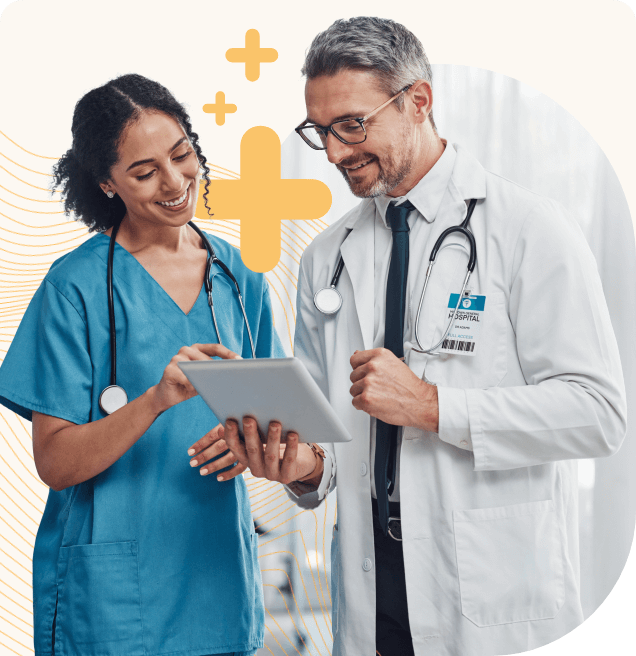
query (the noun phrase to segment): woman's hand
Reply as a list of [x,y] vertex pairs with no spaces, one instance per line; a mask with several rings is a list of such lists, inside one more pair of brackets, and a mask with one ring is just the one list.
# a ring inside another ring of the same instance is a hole
[[153,404],[157,413],[160,414],[175,405],[197,395],[196,391],[178,366],[179,362],[199,360],[208,360],[215,356],[225,359],[242,359],[239,355],[219,344],[195,344],[189,347],[183,346],[172,359],[164,371],[160,382],[149,390],[153,397]]
[[[230,480],[243,473],[248,468],[239,462],[233,453],[229,449],[224,439],[224,427],[219,423],[215,428],[210,431],[202,438],[190,447],[188,455],[193,456],[190,462],[191,467],[200,467],[199,471],[202,476],[206,476],[225,468],[234,466],[229,470],[217,475],[217,480],[222,481]],[[214,457],[219,459],[210,462]]]
[[303,443],[299,444],[299,436],[293,432],[287,432],[285,445],[281,444],[281,424],[274,421],[269,423],[267,441],[263,445],[256,420],[251,417],[243,417],[243,426],[244,442],[240,441],[238,423],[231,419],[227,419],[224,431],[224,441],[239,464],[245,468],[249,468],[253,476],[287,484],[308,476],[315,472],[318,482],[322,474],[322,461],[318,462],[314,453],[308,445]]

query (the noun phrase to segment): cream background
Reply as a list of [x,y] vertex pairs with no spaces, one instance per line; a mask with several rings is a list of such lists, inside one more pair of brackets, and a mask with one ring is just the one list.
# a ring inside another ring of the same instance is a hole
[[[304,116],[300,68],[305,49],[313,36],[337,18],[355,14],[343,10],[343,4],[329,1],[303,7],[291,2],[243,3],[113,1],[108,3],[20,0],[9,5],[0,18],[0,85],[3,101],[0,107],[0,128],[24,147],[42,155],[58,155],[69,146],[72,106],[85,91],[118,74],[134,70],[159,80],[188,104],[205,152],[213,163],[239,171],[238,146],[242,133],[254,125],[266,125],[278,131],[282,141]],[[636,71],[636,19],[630,7],[617,0],[538,0],[530,4],[507,0],[449,0],[443,3],[395,2],[390,5],[371,0],[364,3],[363,13],[388,17],[403,23],[421,38],[431,62],[468,65],[493,70],[518,79],[552,98],[579,120],[606,153],[622,184],[633,214],[636,218],[636,166],[632,153],[636,144],[634,79]],[[618,656],[635,653],[636,637],[632,628],[636,596],[636,557],[632,556],[610,597],[583,626],[557,642],[535,651],[542,656],[607,652]],[[259,81],[247,82],[240,65],[225,61],[225,49],[242,46],[246,29],[254,27],[261,32],[261,45],[278,49],[279,62],[263,65]],[[203,103],[213,102],[217,90],[226,91],[226,101],[237,104],[238,112],[227,117],[225,126],[215,126],[214,117],[200,112]],[[87,32],[81,28],[89,22],[99,30]]]

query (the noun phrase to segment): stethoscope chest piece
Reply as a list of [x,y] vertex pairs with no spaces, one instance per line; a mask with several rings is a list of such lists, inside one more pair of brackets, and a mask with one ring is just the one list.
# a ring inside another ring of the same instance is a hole
[[128,400],[127,394],[123,388],[118,385],[110,385],[103,390],[99,398],[99,404],[100,408],[105,414],[110,415],[127,404]]
[[321,289],[316,292],[313,299],[315,307],[322,313],[328,315],[334,314],[338,312],[342,305],[343,301],[341,294],[334,286],[330,286]]

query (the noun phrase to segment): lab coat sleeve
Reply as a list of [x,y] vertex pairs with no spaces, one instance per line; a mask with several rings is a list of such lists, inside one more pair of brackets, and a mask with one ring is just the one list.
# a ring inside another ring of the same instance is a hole
[[[305,269],[307,258],[303,257],[300,264],[297,294],[297,312],[294,351],[294,355],[302,361],[325,396],[329,398],[324,357],[320,347],[322,342],[315,316],[316,311],[313,302],[313,292],[310,286]],[[315,508],[319,506],[327,495],[336,487],[336,463],[333,444],[319,443],[325,453],[324,470],[320,485],[316,491],[296,496],[286,485],[285,488],[290,499],[302,508]]]
[[619,354],[595,261],[580,229],[555,202],[545,200],[532,210],[520,229],[512,262],[509,304],[509,318],[516,337],[517,356],[527,384],[522,386],[460,389],[442,388],[438,389],[440,412],[440,438],[456,445],[463,440],[473,447],[475,471],[514,469],[567,459],[603,457],[615,453],[621,445],[626,429],[626,401]]
[[0,370],[0,403],[30,421],[35,411],[79,424],[87,423],[90,419],[92,384],[92,366],[88,346],[88,334],[85,320],[80,311],[46,278],[33,297],[25,313]]

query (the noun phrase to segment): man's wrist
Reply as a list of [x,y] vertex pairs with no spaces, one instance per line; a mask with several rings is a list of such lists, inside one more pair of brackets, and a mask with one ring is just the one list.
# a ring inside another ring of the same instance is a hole
[[437,387],[422,380],[422,388],[420,410],[416,427],[424,431],[438,433],[439,431],[439,404]]
[[314,457],[314,466],[311,472],[302,478],[297,479],[297,482],[304,483],[319,485],[324,469],[324,461],[325,455],[323,450],[318,444],[306,444],[306,446],[310,448]]

